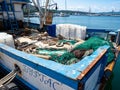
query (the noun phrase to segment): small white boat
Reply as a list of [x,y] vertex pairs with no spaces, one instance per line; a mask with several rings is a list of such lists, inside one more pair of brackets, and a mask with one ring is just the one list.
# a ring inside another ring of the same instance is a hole
[[64,13],[61,12],[59,16],[62,17],[69,17],[71,15]]

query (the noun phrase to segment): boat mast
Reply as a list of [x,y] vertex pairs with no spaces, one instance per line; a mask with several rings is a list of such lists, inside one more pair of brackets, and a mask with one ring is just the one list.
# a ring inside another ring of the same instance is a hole
[[[57,4],[55,3],[50,5],[50,0],[45,0],[45,4],[42,6],[41,7],[42,3],[42,2],[39,1],[41,0],[32,0],[35,6],[36,7],[37,7],[39,13],[40,23],[40,29],[43,29],[44,27],[45,24],[46,26],[46,22],[47,20],[46,19],[49,13],[48,10],[48,5],[49,7],[49,8],[54,5],[57,7]],[[44,12],[43,10],[44,7]]]
[[44,15],[44,22],[42,23],[46,24],[46,19],[47,13],[47,9],[49,2],[49,0],[46,0],[45,10]]
[[39,15],[40,27],[41,29],[43,27],[42,22],[43,22],[43,18],[41,18],[45,15],[44,14],[42,11],[42,9],[41,9],[39,0],[32,0],[32,1],[37,9],[38,9]]

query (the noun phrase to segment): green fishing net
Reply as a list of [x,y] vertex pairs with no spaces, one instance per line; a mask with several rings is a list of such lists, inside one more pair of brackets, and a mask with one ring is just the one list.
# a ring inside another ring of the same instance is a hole
[[76,58],[76,57],[73,53],[66,51],[68,50],[63,50],[49,49],[38,49],[37,54],[46,55],[48,55],[52,57],[50,58],[51,60],[62,64],[67,65],[73,64],[79,61],[81,59]]
[[69,65],[77,62],[77,60],[79,59],[75,58],[74,54],[70,53],[71,52],[68,52],[64,53],[64,54],[60,56],[56,55],[51,55],[52,59],[51,57],[52,60],[62,64]]
[[[40,48],[38,49],[37,50],[37,54],[46,55],[50,55],[51,56],[51,60],[52,60],[59,63],[67,65],[74,63],[76,63],[78,59],[76,58],[75,57],[73,53],[71,53],[64,49],[65,50],[61,49],[61,50],[54,49],[50,48],[52,49],[46,49]],[[68,43],[73,45],[74,44],[78,41],[75,40],[60,40],[59,43]]]
[[60,43],[68,43],[73,45],[78,41],[74,40],[59,40]]
[[108,55],[107,53],[108,58],[107,61],[108,63],[112,61],[114,58],[114,53],[112,51],[113,46],[111,42],[108,41],[103,39],[104,38],[96,37],[92,37],[90,38],[87,40],[85,40],[87,41],[81,44],[76,46],[73,50],[77,50],[86,49],[86,50],[93,49],[94,51],[101,46],[105,45],[109,45],[110,47],[109,51],[108,49]]
[[[55,61],[56,62],[67,65],[75,63],[80,59],[75,58],[75,55],[73,53],[66,51],[68,50],[63,50],[49,49],[42,49],[40,47],[37,51],[38,54],[46,55],[50,55],[51,56],[51,60]],[[109,45],[110,46],[110,50],[109,48],[107,55],[108,59],[107,61],[108,63],[112,61],[114,57],[114,54],[111,49],[113,48],[113,47],[112,43],[108,42],[108,41],[98,37],[92,37],[90,38],[83,43],[76,46],[73,50],[88,50],[93,49],[94,51],[101,46],[105,45]],[[68,42],[71,42],[73,44],[77,42],[75,41],[71,40],[73,41],[67,40],[69,41],[65,40],[61,40],[59,41],[64,43]]]
[[37,53],[43,55],[61,55],[67,52],[67,50],[62,50],[64,49],[59,50],[53,49],[45,49],[39,48],[38,50],[37,48]]
[[67,65],[69,65],[73,63],[77,62],[77,60],[79,59],[75,58],[74,54],[71,53],[66,50],[62,50],[50,49],[43,49],[39,48],[38,50],[37,48],[37,54],[46,55],[50,55],[51,56],[51,60],[52,60],[59,63]]

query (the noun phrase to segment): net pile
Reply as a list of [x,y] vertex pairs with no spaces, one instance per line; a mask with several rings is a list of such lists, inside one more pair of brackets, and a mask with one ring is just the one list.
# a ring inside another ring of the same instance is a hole
[[[112,51],[113,47],[112,43],[111,43],[108,41],[98,37],[92,37],[90,38],[83,43],[81,44],[75,45],[77,46],[73,48],[72,52],[70,52],[66,50],[60,49],[62,50],[50,49],[40,49],[40,47],[37,51],[38,54],[46,55],[50,55],[51,56],[51,60],[52,60],[59,63],[63,64],[68,65],[78,62],[81,58],[78,59],[73,52],[76,50],[80,50],[82,53],[82,50],[87,50],[85,51],[92,49],[94,51],[100,47],[101,46],[105,45],[109,45],[110,47],[107,54],[108,59],[107,60],[108,63],[112,61],[114,58],[114,53]],[[66,43],[67,42],[72,43],[70,44],[75,44],[76,42],[77,41],[73,41],[61,40],[60,42]],[[81,56],[82,58],[82,55]]]
[[112,49],[114,48],[111,42],[108,41],[103,39],[104,38],[96,37],[92,37],[85,42],[81,44],[76,46],[73,50],[78,50],[87,49],[85,50],[93,49],[94,51],[100,47],[101,46],[105,45],[109,45],[110,47],[107,54],[108,59],[107,60],[108,63],[112,61],[114,58],[115,57],[113,52]]

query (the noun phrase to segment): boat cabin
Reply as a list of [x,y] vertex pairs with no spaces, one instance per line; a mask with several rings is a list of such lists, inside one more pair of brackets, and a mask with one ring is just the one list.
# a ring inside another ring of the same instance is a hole
[[23,27],[23,23],[22,23],[24,19],[22,7],[26,4],[29,3],[29,0],[0,0],[0,29],[3,30],[7,29],[8,31],[8,29],[11,30],[9,29],[14,30],[19,28],[17,27],[21,28],[19,27]]

